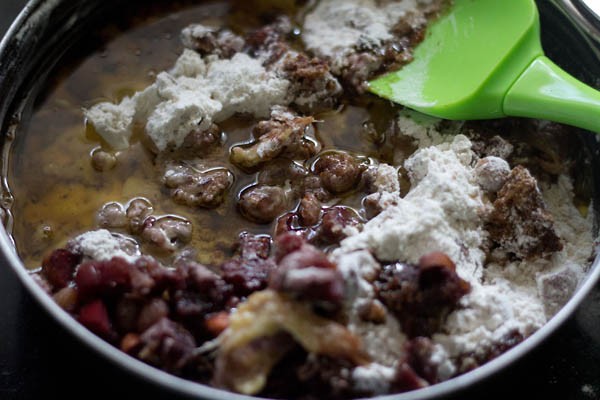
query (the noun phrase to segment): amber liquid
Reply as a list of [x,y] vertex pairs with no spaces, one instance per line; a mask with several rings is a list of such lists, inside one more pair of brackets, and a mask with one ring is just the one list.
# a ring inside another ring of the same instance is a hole
[[[145,197],[153,203],[155,215],[180,215],[193,223],[193,238],[190,246],[198,250],[198,261],[209,264],[217,263],[229,255],[239,232],[271,233],[274,226],[253,223],[243,218],[237,210],[237,194],[256,179],[255,174],[247,174],[228,163],[237,178],[224,204],[213,210],[195,209],[175,204],[161,182],[159,168],[154,164],[155,156],[142,145],[135,134],[130,148],[117,154],[118,163],[113,170],[98,172],[92,167],[90,155],[97,147],[109,148],[91,128],[86,128],[82,109],[102,101],[117,101],[151,84],[157,72],[171,68],[182,49],[178,33],[191,22],[217,26],[226,25],[240,33],[261,25],[257,12],[269,5],[270,1],[232,2],[217,1],[191,5],[174,3],[159,9],[158,16],[130,20],[125,28],[115,25],[106,27],[101,34],[106,43],[83,59],[72,59],[67,63],[70,67],[57,69],[25,130],[19,133],[12,150],[9,183],[15,199],[12,209],[15,223],[13,234],[19,253],[28,268],[38,268],[43,257],[55,248],[63,246],[69,238],[97,227],[95,216],[104,204],[115,201],[125,204],[134,197]],[[338,110],[317,116],[316,135],[326,149],[336,148],[391,162],[395,154],[384,132],[389,128],[396,110],[387,103],[368,96],[353,99]],[[224,146],[208,156],[221,162],[228,159],[230,146],[251,139],[251,129],[255,121],[235,116],[221,125],[227,139]],[[351,195],[339,202],[359,207],[359,197]],[[290,14],[294,13],[295,2],[278,2]]]

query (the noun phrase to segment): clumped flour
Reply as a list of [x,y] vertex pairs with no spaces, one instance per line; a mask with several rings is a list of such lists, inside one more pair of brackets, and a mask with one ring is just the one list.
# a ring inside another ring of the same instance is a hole
[[[320,94],[293,99],[289,97],[290,82],[275,70],[266,70],[260,55],[251,57],[243,53],[237,53],[230,59],[222,59],[215,55],[203,57],[191,50],[186,49],[171,70],[159,73],[154,84],[130,97],[126,97],[119,103],[103,102],[83,111],[85,116],[99,134],[116,150],[127,149],[135,123],[144,124],[146,133],[161,152],[169,146],[179,147],[186,135],[193,130],[203,131],[237,113],[246,113],[259,118],[268,117],[270,108],[276,105],[287,105],[293,101],[299,105],[311,105]],[[415,25],[422,23],[426,18],[420,10],[437,0],[410,0],[377,2],[373,0],[323,0],[306,16],[303,27],[303,39],[308,49],[321,56],[333,60],[333,70],[343,68],[334,60],[344,60],[347,54],[359,48],[374,49],[393,38],[395,25],[400,21]],[[194,30],[209,29],[197,25]]]
[[72,251],[82,255],[88,259],[100,261],[107,261],[114,257],[119,257],[123,258],[129,262],[135,262],[140,256],[140,252],[137,243],[131,239],[121,235],[114,234],[105,229],[94,230],[87,232],[76,237],[69,241],[68,246]]
[[273,105],[287,104],[289,81],[280,78],[273,72],[267,71],[259,60],[242,53],[238,53],[230,59],[220,59],[214,56],[202,57],[197,53],[186,48],[171,71],[159,73],[156,82],[144,90],[124,99],[118,104],[107,102],[99,104],[85,111],[85,116],[103,138],[115,149],[120,150],[128,147],[134,124],[144,122],[147,135],[152,139],[158,150],[164,150],[169,146],[179,147],[188,133],[194,130],[203,131],[210,127],[212,123],[222,121],[237,113],[244,113],[267,118]]
[[322,56],[337,60],[358,48],[376,48],[394,37],[393,30],[398,21],[403,20],[414,24],[421,21],[425,18],[421,12],[421,8],[434,2],[434,0],[414,0],[392,1],[360,0],[322,0],[306,17],[303,28],[303,39],[307,48]]
[[[333,254],[354,293],[347,308],[352,316],[361,303],[374,298],[373,287],[368,283],[381,262],[399,261],[414,263],[424,254],[437,250],[444,252],[455,261],[458,275],[471,284],[471,292],[462,298],[458,309],[449,315],[441,331],[433,336],[435,350],[431,361],[438,365],[438,376],[443,379],[450,377],[458,370],[464,357],[484,356],[490,349],[515,334],[526,337],[538,329],[568,301],[583,276],[593,245],[591,217],[583,217],[573,203],[573,187],[568,176],[560,176],[557,183],[540,185],[548,209],[554,217],[557,232],[564,242],[564,248],[549,259],[543,258],[499,264],[487,262],[485,249],[487,236],[483,217],[489,204],[482,186],[491,185],[487,180],[482,180],[477,156],[472,152],[470,139],[462,135],[444,135],[438,131],[434,120],[416,122],[411,116],[401,115],[398,121],[402,134],[413,138],[419,149],[403,163],[411,184],[408,194],[401,198],[398,190],[381,197],[385,204],[384,211],[364,225],[363,231],[351,231],[349,236]],[[355,369],[353,376],[360,384],[383,393],[386,389],[386,380],[398,354],[393,354],[407,338],[397,332],[397,322],[389,313],[385,324],[378,326],[356,318],[351,321],[351,329],[364,338],[367,348],[377,365]],[[505,162],[493,159],[491,169],[502,172],[508,168]],[[398,179],[391,167],[389,179]],[[389,359],[380,353],[389,354]]]

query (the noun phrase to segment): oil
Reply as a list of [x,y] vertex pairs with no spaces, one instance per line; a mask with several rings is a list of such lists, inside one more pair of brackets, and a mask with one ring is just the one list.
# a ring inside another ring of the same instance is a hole
[[[213,26],[226,26],[240,34],[260,27],[276,14],[288,14],[293,21],[304,1],[251,0],[253,1],[211,1],[137,2],[127,8],[122,17],[80,43],[58,63],[38,98],[31,118],[16,135],[11,151],[9,171],[1,203],[12,212],[2,215],[5,225],[12,233],[19,254],[28,268],[35,269],[51,250],[64,246],[68,239],[97,227],[95,216],[105,203],[114,202],[125,204],[134,198],[144,197],[154,205],[154,215],[178,215],[190,221],[194,226],[191,246],[197,250],[198,261],[207,264],[217,264],[231,256],[233,245],[241,231],[263,234],[271,234],[275,224],[257,224],[243,218],[237,208],[238,192],[257,181],[256,173],[241,170],[229,162],[230,146],[252,140],[252,127],[258,121],[238,116],[219,124],[226,139],[225,144],[208,155],[209,161],[217,161],[234,172],[235,180],[224,203],[213,210],[186,207],[174,203],[162,183],[155,156],[140,142],[141,132],[135,133],[129,149],[116,153],[117,163],[113,170],[98,172],[91,165],[91,153],[99,148],[111,151],[98,135],[85,124],[82,109],[104,101],[116,102],[150,85],[159,72],[170,68],[183,50],[178,33],[191,22]],[[339,109],[316,115],[315,134],[325,150],[343,150],[372,160],[398,165],[416,149],[412,141],[399,139],[395,122],[399,107],[370,95],[345,97]],[[523,129],[521,124],[501,123],[503,133],[521,143],[540,143],[538,136]],[[578,195],[576,201],[584,213],[591,195],[588,175],[574,175]],[[336,202],[359,209],[361,205],[362,193],[351,193]],[[533,173],[538,155],[553,154],[543,148],[527,147],[536,149],[525,153]],[[565,151],[579,148],[575,134],[562,135],[573,144],[558,146]],[[296,28],[291,46],[301,49],[301,31]],[[409,189],[410,183],[404,173],[401,179],[402,194]],[[578,159],[572,154],[560,154],[560,159]],[[578,170],[585,160],[579,160],[572,168]],[[487,127],[476,124],[477,131]],[[544,170],[535,175],[543,178]],[[314,158],[304,165],[309,168]],[[153,249],[144,248],[150,255]]]
[[[256,174],[245,173],[228,162],[230,146],[252,139],[251,129],[256,121],[241,117],[234,117],[220,125],[226,139],[225,145],[209,154],[207,158],[224,163],[235,175],[236,179],[225,202],[216,209],[194,209],[175,204],[162,184],[154,155],[143,146],[135,133],[129,149],[116,153],[117,163],[113,170],[98,172],[92,167],[90,155],[101,146],[111,151],[98,135],[85,124],[82,109],[103,101],[116,102],[150,85],[158,72],[170,69],[183,49],[179,41],[179,32],[190,23],[229,27],[240,34],[261,26],[273,11],[273,4],[278,3],[277,12],[294,16],[302,2],[256,0],[249,2],[174,2],[170,5],[152,6],[127,21],[109,25],[91,42],[97,44],[93,51],[71,52],[52,75],[40,97],[25,130],[19,133],[12,150],[9,181],[14,197],[12,212],[14,219],[13,235],[19,253],[28,268],[35,269],[52,249],[63,246],[68,239],[97,227],[95,216],[105,203],[114,202],[124,204],[136,197],[147,198],[154,206],[154,215],[178,215],[191,221],[194,227],[191,247],[196,248],[199,262],[214,264],[228,258],[240,232],[247,231],[258,234],[270,234],[274,224],[257,224],[243,218],[237,208],[237,194],[256,180]],[[354,99],[334,111],[317,115],[316,133],[325,150],[335,148],[385,161],[391,161],[391,142],[385,138],[396,111],[389,103],[366,96]],[[355,194],[338,201],[358,207],[361,203]],[[384,140],[373,138],[373,132]]]

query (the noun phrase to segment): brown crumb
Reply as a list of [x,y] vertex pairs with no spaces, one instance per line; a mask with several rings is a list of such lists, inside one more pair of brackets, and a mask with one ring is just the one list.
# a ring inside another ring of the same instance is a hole
[[547,208],[535,179],[524,166],[517,166],[511,172],[502,188],[498,191],[497,198],[493,204],[493,209],[487,219],[486,228],[490,234],[490,238],[495,245],[512,254],[519,259],[526,259],[538,256],[544,257],[562,249],[562,243],[554,228],[554,221]]

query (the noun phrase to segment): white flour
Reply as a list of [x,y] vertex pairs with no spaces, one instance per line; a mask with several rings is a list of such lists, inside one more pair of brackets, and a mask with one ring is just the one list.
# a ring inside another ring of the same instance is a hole
[[377,276],[380,266],[369,252],[364,250],[354,252],[335,252],[334,257],[345,279],[347,287],[346,313],[349,317],[348,328],[355,334],[363,339],[363,343],[367,352],[377,363],[391,368],[403,354],[401,343],[405,343],[406,339],[397,320],[388,315],[384,324],[367,323],[361,320],[358,315],[360,307],[376,297],[372,286],[369,282]]
[[[439,365],[438,372],[440,378],[452,377],[458,367],[451,360],[466,354],[479,354],[484,357],[489,349],[516,333],[526,337],[542,326],[571,296],[582,276],[593,245],[591,218],[583,218],[573,203],[573,189],[569,177],[561,176],[557,184],[541,186],[549,211],[554,215],[557,233],[564,240],[564,249],[549,260],[542,259],[512,262],[505,265],[485,264],[484,244],[487,236],[482,219],[487,201],[477,182],[490,185],[489,179],[483,179],[469,140],[461,135],[442,135],[436,130],[436,120],[416,122],[405,114],[399,118],[400,132],[414,138],[420,149],[403,164],[411,179],[411,189],[403,199],[396,193],[388,193],[395,201],[387,201],[383,212],[365,224],[361,232],[356,231],[341,243],[341,247],[332,254],[346,278],[362,288],[354,295],[357,303],[373,297],[372,289],[366,280],[360,278],[363,273],[371,274],[377,262],[368,262],[368,251],[382,261],[400,261],[416,263],[421,256],[435,250],[443,251],[455,261],[458,274],[472,285],[472,291],[461,299],[458,309],[451,313],[440,332],[432,337],[437,349],[431,360]],[[362,368],[353,373],[358,385],[383,387],[380,381],[385,374],[376,372],[391,366],[388,360],[375,359],[379,367]],[[374,340],[382,354],[398,348],[399,342],[389,348],[385,340],[373,334],[364,334],[374,326],[355,317],[351,322],[352,329],[366,340]],[[379,330],[391,329],[393,316],[387,315],[388,321]],[[491,160],[503,172],[507,167],[499,160]],[[351,257],[360,254],[360,263]]]
[[268,117],[270,109],[273,105],[286,103],[289,82],[276,76],[274,72],[266,71],[259,60],[252,58],[245,54],[239,53],[230,59],[221,59],[211,56],[204,58],[190,50],[185,50],[171,71],[159,73],[155,83],[144,90],[122,100],[120,104],[101,103],[85,111],[86,118],[112,147],[118,150],[128,147],[134,124],[144,122],[147,133],[159,150],[163,150],[172,145],[176,147],[180,146],[187,135],[194,130],[205,130],[214,122],[221,122],[236,113],[245,113],[260,117]]
[[69,241],[68,245],[71,250],[77,253],[82,254],[85,258],[97,261],[107,261],[114,257],[121,257],[130,262],[134,262],[140,257],[140,252],[136,242],[126,237],[114,234],[105,229],[87,232],[76,237]]
[[395,368],[391,367],[387,367],[376,363],[372,363],[365,366],[356,367],[352,372],[352,377],[356,384],[356,389],[375,395],[389,393],[390,382],[394,379],[396,372]]
[[469,164],[473,156],[470,150],[470,142],[465,136],[456,136],[453,142],[434,147],[424,148],[418,151],[406,161],[405,165],[412,183],[412,190],[403,198],[398,200],[395,206],[385,208],[383,212],[367,223],[361,232],[343,241],[341,245],[341,251],[353,251],[359,249],[370,249],[379,260],[386,261],[399,260],[416,263],[421,256],[432,251],[443,251],[462,268],[459,273],[463,279],[474,274],[482,265],[484,254],[480,249],[484,235],[478,213],[483,207],[479,188],[474,183]]
[[433,1],[404,0],[400,1],[378,2],[374,0],[323,0],[306,16],[303,27],[303,39],[308,49],[321,56],[336,59],[344,56],[356,48],[375,48],[394,37],[392,29],[398,22],[409,15],[414,18],[421,17],[418,11],[420,5],[431,3]]

